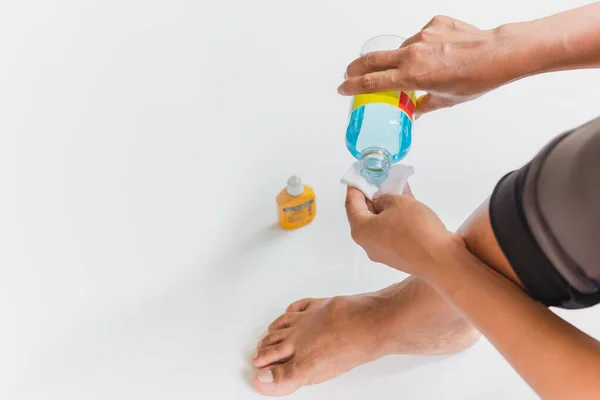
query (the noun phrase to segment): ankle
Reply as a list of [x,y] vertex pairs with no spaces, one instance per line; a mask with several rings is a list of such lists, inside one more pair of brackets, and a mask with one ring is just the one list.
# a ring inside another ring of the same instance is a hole
[[[424,281],[414,277],[410,277],[404,281],[373,294],[372,299],[375,304],[372,309],[384,310],[387,329],[382,329],[378,333],[377,340],[380,345],[379,350],[387,354],[444,354],[456,352],[469,347],[477,341],[480,335],[478,331],[452,306],[434,289]],[[415,336],[416,323],[417,319],[420,333]]]

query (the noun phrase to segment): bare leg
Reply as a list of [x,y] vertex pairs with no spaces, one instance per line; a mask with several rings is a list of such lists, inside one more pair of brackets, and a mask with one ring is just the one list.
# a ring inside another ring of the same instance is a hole
[[[456,352],[469,347],[477,341],[479,333],[434,290],[421,280],[411,277],[402,282],[377,292],[358,295],[320,299],[305,299],[291,304],[285,312],[269,326],[269,333],[257,346],[257,352],[252,364],[259,369],[253,381],[255,388],[263,394],[279,396],[291,393],[303,386],[323,382],[343,373],[357,366],[389,354],[444,354]],[[470,251],[494,268],[515,282],[519,283],[507,260],[500,249],[492,232],[486,200],[465,222],[457,232],[465,241]]]

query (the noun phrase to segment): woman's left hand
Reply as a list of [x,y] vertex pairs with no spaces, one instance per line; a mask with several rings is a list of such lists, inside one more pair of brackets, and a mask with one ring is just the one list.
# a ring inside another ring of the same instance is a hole
[[464,249],[464,243],[460,237],[448,231],[437,215],[429,208],[413,198],[408,188],[407,195],[396,196],[382,195],[371,202],[364,196],[362,192],[354,188],[348,188],[346,203],[347,216],[350,224],[352,237],[358,245],[364,248],[371,260],[388,265],[392,267],[427,279],[431,274],[436,272],[455,251],[460,248]]

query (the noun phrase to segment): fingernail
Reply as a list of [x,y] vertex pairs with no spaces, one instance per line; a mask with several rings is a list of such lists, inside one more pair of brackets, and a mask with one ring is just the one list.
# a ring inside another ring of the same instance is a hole
[[380,197],[384,194],[380,191],[378,191],[373,194],[373,200],[378,200],[376,199]]
[[345,93],[342,86],[339,86],[337,90],[337,91],[340,95],[344,95]]
[[262,383],[271,383],[274,381],[272,371],[270,370],[262,370],[257,372],[257,380]]
[[258,350],[255,350],[252,356],[252,358],[253,360],[257,358],[258,356]]
[[347,80],[348,79],[348,75],[346,71],[344,74],[344,80]]

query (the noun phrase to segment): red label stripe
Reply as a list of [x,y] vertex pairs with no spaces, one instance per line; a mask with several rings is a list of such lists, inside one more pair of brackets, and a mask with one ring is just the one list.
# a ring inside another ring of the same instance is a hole
[[415,108],[415,106],[412,100],[405,92],[401,92],[398,107],[402,110],[406,112],[408,116],[412,119]]

